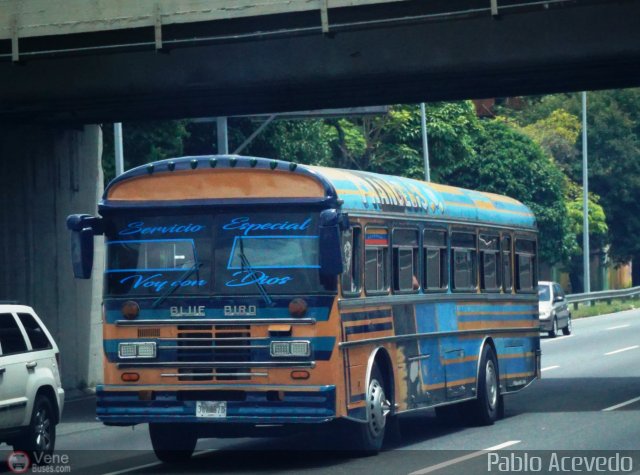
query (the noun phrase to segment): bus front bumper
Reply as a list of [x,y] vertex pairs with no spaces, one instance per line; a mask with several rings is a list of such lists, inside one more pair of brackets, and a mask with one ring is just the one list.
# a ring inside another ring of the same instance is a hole
[[[218,390],[214,387],[206,390],[198,390],[185,387],[176,390],[157,387],[152,389],[105,385],[99,385],[96,389],[97,402],[96,411],[98,419],[108,425],[133,425],[141,423],[193,423],[216,424],[308,424],[328,422],[336,417],[336,408],[335,386],[316,386],[308,389],[297,387],[293,391],[279,386],[278,390],[260,389],[246,390],[239,386],[231,390]],[[216,417],[200,417],[196,415],[196,407],[199,401],[224,401],[226,408],[223,415]]]

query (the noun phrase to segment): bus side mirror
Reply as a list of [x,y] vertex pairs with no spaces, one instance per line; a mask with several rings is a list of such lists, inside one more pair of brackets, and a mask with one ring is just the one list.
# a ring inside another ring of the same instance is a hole
[[320,217],[319,237],[320,247],[320,274],[330,276],[337,276],[343,272],[343,262],[341,248],[341,230],[348,228],[348,217],[334,209],[328,209],[321,212]]
[[72,231],[71,242],[71,253],[73,270],[75,278],[87,279],[91,277],[94,253],[94,235],[102,233],[102,223],[100,219],[89,215],[83,215],[78,214],[67,217],[67,227]]

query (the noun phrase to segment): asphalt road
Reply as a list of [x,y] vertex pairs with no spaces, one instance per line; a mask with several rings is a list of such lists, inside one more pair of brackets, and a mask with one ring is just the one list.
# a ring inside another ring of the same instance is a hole
[[57,453],[68,455],[69,461],[51,465],[59,473],[104,474],[207,473],[254,474],[290,473],[375,474],[542,473],[614,472],[640,473],[640,310],[620,313],[574,321],[573,334],[552,339],[542,337],[543,378],[524,390],[505,399],[505,418],[490,427],[467,427],[438,420],[430,410],[403,417],[400,422],[402,438],[388,443],[384,452],[372,457],[354,457],[349,454],[324,450],[327,435],[304,435],[275,439],[201,440],[192,461],[177,467],[160,464],[152,453],[146,425],[133,428],[105,427],[94,421],[94,400],[90,398],[68,403],[62,423],[58,428]]

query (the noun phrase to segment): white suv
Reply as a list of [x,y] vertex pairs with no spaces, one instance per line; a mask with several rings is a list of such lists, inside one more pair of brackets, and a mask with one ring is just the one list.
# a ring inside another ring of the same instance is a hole
[[64,402],[64,391],[61,386],[59,367],[59,349],[50,334],[32,308],[27,306],[0,304],[0,443],[5,442],[13,446],[14,450],[20,450],[29,453],[52,454],[55,445],[56,425],[60,420]]

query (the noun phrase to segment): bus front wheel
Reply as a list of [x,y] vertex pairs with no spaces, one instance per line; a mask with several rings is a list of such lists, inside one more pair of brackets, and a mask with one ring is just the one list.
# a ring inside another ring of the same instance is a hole
[[380,371],[376,365],[372,370],[370,379],[365,397],[366,409],[366,423],[349,422],[348,428],[346,436],[351,448],[357,452],[367,454],[375,454],[381,450],[385,434],[385,430],[391,409],[391,404],[385,392],[385,382]]
[[194,452],[197,441],[197,435],[192,429],[191,431],[179,424],[171,424],[149,423],[149,431],[153,449],[158,459],[166,463],[179,463],[188,460]]

